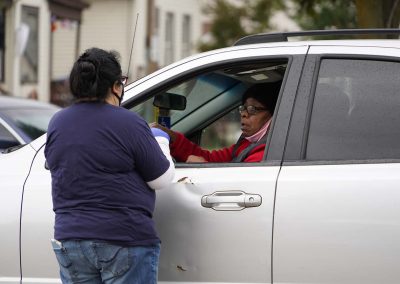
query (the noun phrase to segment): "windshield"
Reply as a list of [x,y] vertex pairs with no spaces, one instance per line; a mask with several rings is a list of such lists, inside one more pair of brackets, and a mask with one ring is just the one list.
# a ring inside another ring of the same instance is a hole
[[[182,83],[166,91],[169,93],[185,96],[187,100],[186,110],[170,110],[171,121],[171,125],[175,124],[190,113],[199,108],[233,87],[240,84],[238,80],[215,73],[207,73],[209,74],[204,74]],[[139,105],[132,108],[131,110],[137,112],[149,122],[155,121],[156,114],[151,99]]]
[[10,119],[15,127],[22,132],[32,140],[37,138],[46,133],[49,122],[52,117],[58,110],[57,108],[51,109],[22,109],[2,110],[2,113],[6,114],[8,119]]

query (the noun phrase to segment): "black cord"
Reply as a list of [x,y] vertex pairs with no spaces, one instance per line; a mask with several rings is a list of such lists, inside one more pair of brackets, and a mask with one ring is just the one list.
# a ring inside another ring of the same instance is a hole
[[27,181],[30,175],[32,168],[34,162],[37,155],[41,149],[42,148],[46,145],[44,143],[36,152],[34,156],[33,157],[28,173],[23,184],[21,198],[20,214],[19,225],[19,255],[20,275],[20,284],[22,284],[22,280],[23,276],[22,271],[22,219],[23,205],[25,186]]

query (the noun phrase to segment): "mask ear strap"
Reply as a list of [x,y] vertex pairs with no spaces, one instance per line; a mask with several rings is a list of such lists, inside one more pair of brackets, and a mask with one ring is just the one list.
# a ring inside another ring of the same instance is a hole
[[113,91],[112,92],[112,93],[117,99],[120,107],[124,94],[124,86],[122,86],[122,89],[121,96],[117,96],[119,95]]
[[117,98],[117,99],[119,103],[119,105],[121,105],[123,93],[121,97],[119,96],[114,92],[111,93]]

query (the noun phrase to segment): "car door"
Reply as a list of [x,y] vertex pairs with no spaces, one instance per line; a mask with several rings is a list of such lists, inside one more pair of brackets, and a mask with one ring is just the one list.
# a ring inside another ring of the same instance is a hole
[[60,283],[59,274],[59,268],[50,241],[53,237],[54,229],[54,213],[52,208],[51,185],[51,178],[50,171],[45,168],[45,163],[44,148],[46,140],[46,135],[43,135],[31,143],[33,147],[37,152],[35,158],[32,162],[31,170],[25,186],[21,216],[21,258],[23,283]]
[[19,283],[20,279],[19,244],[20,234],[20,221],[21,199],[24,185],[24,181],[29,171],[30,164],[35,153],[34,149],[27,145],[18,150],[5,154],[0,154],[0,184],[0,212],[1,216],[0,220],[1,234],[0,250],[1,254],[0,277],[0,283]]
[[[187,80],[194,76],[226,64],[229,55],[235,65],[246,64],[252,60],[264,61],[279,56],[290,58],[284,84],[281,90],[279,109],[276,113],[272,135],[268,146],[270,151],[265,161],[258,163],[220,163],[192,164],[176,163],[176,173],[174,183],[167,189],[157,192],[156,212],[154,216],[162,244],[159,273],[159,283],[271,283],[271,258],[273,207],[276,181],[280,168],[281,157],[291,109],[304,58],[307,47],[281,48],[262,48],[251,50],[232,51],[199,59],[203,63],[195,68],[192,61],[190,68],[180,65],[181,71],[180,77],[171,73],[161,86],[178,84],[182,79]],[[152,93],[161,88],[159,83],[155,80],[146,83],[155,85]],[[215,101],[212,106],[217,105],[223,101]],[[149,95],[145,92],[140,95],[145,97]],[[249,206],[245,207],[248,200]]]
[[[271,283],[271,245],[273,204],[276,180],[280,167],[282,157],[283,143],[289,122],[289,114],[291,110],[307,47],[294,44],[287,47],[256,47],[214,52],[188,59],[171,65],[128,86],[125,91],[126,100],[124,106],[129,108],[139,104],[155,94],[157,90],[185,80],[215,66],[262,60],[274,60],[278,57],[287,59],[289,63],[277,113],[273,123],[274,131],[268,142],[268,155],[265,161],[261,163],[189,165],[176,164],[176,173],[173,184],[167,189],[157,192],[156,210],[154,216],[162,244],[159,272],[159,283]],[[57,263],[49,242],[53,235],[54,217],[51,202],[51,188],[50,173],[44,169],[45,160],[41,146],[45,143],[45,136],[32,143],[38,152],[26,185],[23,206],[22,231],[22,267],[24,283],[59,283]]]
[[296,100],[284,162],[278,181],[275,207],[273,261],[273,283],[399,283],[400,277],[398,266],[400,259],[400,163],[400,115],[400,49],[387,46],[379,47],[375,42],[365,46],[311,46],[304,71],[308,75],[303,77]]

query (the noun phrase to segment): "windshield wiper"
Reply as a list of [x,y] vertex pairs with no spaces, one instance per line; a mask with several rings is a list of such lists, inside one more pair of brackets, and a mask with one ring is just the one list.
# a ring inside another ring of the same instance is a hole
[[14,146],[7,148],[0,152],[3,154],[5,154],[13,152],[21,148],[27,144],[19,144],[21,145]]

